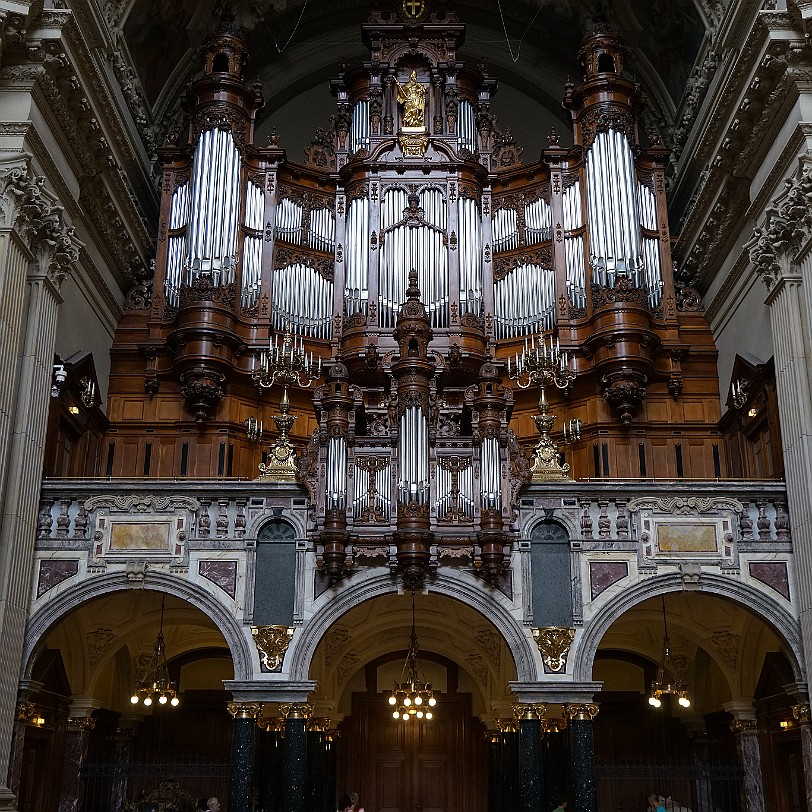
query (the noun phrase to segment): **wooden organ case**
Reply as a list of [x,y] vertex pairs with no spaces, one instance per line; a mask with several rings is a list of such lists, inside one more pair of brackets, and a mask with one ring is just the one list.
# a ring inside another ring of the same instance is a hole
[[246,47],[230,19],[224,18],[204,49],[203,73],[189,87],[189,132],[161,148],[162,198],[153,287],[133,292],[115,340],[111,383],[108,476],[255,476],[264,444],[250,441],[243,426],[252,419],[269,424],[279,392],[263,397],[252,376],[261,355],[288,331],[325,366],[313,392],[290,388],[299,479],[310,489],[318,557],[327,578],[340,577],[364,545],[384,556],[414,586],[438,563],[438,546],[474,545],[474,566],[497,582],[506,566],[516,499],[531,477],[529,451],[539,438],[533,421],[538,393],[510,387],[507,362],[543,336],[569,355],[575,378],[567,392],[549,395],[558,419],[552,437],[571,418],[581,420],[581,435],[565,452],[575,478],[713,478],[725,475],[716,426],[719,410],[716,352],[695,291],[674,286],[665,195],[666,149],[655,142],[643,146],[637,126],[642,93],[623,71],[623,49],[618,36],[602,26],[585,38],[580,52],[584,81],[565,87],[564,102],[572,113],[574,146],[567,149],[554,134],[536,162],[521,164],[520,149],[490,111],[495,79],[457,59],[465,31],[452,12],[426,12],[417,18],[400,9],[374,12],[361,32],[371,56],[330,83],[337,105],[329,130],[318,132],[303,164],[290,161],[274,136],[264,148],[252,142],[261,91],[245,82]]

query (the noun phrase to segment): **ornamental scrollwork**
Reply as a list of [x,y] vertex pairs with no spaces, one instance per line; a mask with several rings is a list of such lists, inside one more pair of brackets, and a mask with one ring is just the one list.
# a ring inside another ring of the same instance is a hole
[[566,657],[575,636],[575,628],[549,626],[549,627],[532,628],[532,634],[546,667],[557,674],[565,665]]
[[255,626],[250,630],[260,657],[262,670],[266,672],[277,672],[281,671],[283,661],[294,633],[294,629],[290,627],[275,625]]
[[87,512],[95,511],[100,508],[106,508],[116,511],[128,513],[149,513],[171,511],[178,509],[186,509],[196,513],[200,508],[200,503],[196,498],[178,495],[159,497],[142,494],[117,495],[109,494],[101,494],[85,500],[84,507]]
[[731,497],[682,497],[676,496],[667,498],[651,497],[643,497],[631,500],[627,507],[628,512],[633,513],[645,508],[651,509],[660,513],[676,515],[688,515],[694,513],[709,513],[721,510],[729,510],[738,514],[744,510],[741,502]]
[[501,281],[518,268],[529,265],[539,266],[544,269],[550,269],[552,266],[552,255],[549,247],[545,247],[531,252],[526,252],[516,255],[499,257],[494,260],[494,266],[493,275],[495,281]]

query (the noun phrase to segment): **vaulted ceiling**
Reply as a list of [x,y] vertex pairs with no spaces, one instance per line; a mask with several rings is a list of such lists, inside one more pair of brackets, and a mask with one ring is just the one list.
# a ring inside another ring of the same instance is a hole
[[[528,148],[524,158],[534,160],[551,125],[566,132],[568,119],[560,104],[566,80],[581,78],[576,57],[580,40],[596,13],[604,16],[620,30],[629,49],[628,69],[638,78],[649,99],[652,126],[666,130],[675,120],[690,72],[707,45],[707,25],[700,0],[586,0],[462,0],[450,6],[467,26],[466,41],[459,58],[476,64],[485,62],[500,82],[502,92],[495,102],[497,114]],[[299,131],[315,122],[325,124],[332,108],[326,83],[342,63],[356,64],[368,56],[360,38],[360,26],[369,18],[370,0],[232,0],[232,7],[249,41],[251,56],[246,78],[261,80],[267,102],[260,120],[281,128],[283,146],[300,147],[285,142],[285,125],[294,113]],[[221,6],[223,0],[134,0],[118,23],[157,121],[174,110],[189,79],[198,68],[197,51]]]

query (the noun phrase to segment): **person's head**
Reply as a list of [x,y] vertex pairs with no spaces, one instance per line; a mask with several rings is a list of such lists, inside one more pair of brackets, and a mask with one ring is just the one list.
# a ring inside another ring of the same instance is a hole
[[344,794],[339,797],[338,802],[338,812],[347,812],[353,808],[353,803],[351,798],[349,794]]
[[213,796],[208,799],[207,802],[206,807],[209,812],[220,812],[221,805],[218,798]]
[[659,804],[659,799],[657,794],[653,793],[648,796],[648,802],[650,807],[656,808]]

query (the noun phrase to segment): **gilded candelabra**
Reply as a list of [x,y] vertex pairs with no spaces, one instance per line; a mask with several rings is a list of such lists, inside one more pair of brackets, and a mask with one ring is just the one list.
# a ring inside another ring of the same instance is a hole
[[[539,386],[539,415],[533,417],[540,435],[538,443],[533,453],[532,481],[568,480],[570,467],[567,463],[561,464],[558,443],[549,436],[557,416],[550,411],[545,392],[550,386],[568,392],[577,376],[571,367],[568,353],[560,350],[558,340],[547,339],[540,333],[528,342],[526,338],[522,354],[516,353],[515,359],[508,358],[508,375],[520,388],[525,389],[535,386]],[[580,439],[580,420],[572,419],[564,427],[564,441],[567,445]]]
[[279,434],[275,442],[270,446],[266,461],[259,466],[261,480],[280,482],[296,481],[296,454],[288,435],[296,416],[290,415],[289,387],[294,386],[308,388],[321,374],[321,357],[315,365],[312,352],[308,355],[305,350],[302,337],[294,335],[288,327],[285,331],[280,345],[277,333],[267,349],[261,351],[251,373],[255,384],[263,391],[278,383],[282,386],[282,396],[279,409],[281,414],[273,417]]

